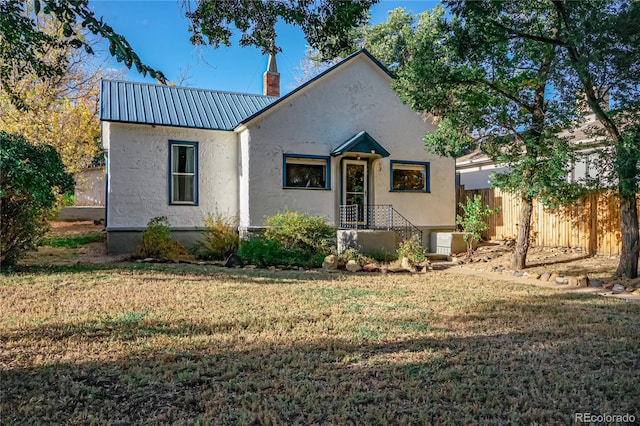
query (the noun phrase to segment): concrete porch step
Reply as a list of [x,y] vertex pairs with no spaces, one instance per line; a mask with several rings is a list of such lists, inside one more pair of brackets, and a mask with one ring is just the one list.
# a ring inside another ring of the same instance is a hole
[[427,253],[426,256],[429,261],[436,261],[449,260],[450,258],[448,255],[440,253]]

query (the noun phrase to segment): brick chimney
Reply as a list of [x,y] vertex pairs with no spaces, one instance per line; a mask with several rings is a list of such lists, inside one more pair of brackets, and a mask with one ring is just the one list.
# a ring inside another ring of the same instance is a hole
[[266,71],[263,77],[263,94],[266,96],[280,97],[280,75],[277,68],[275,53],[270,53],[268,60],[268,66]]

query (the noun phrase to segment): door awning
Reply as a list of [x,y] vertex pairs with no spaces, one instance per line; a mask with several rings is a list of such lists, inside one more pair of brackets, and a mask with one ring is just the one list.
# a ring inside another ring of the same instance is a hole
[[338,156],[347,153],[353,153],[373,155],[379,156],[384,158],[390,155],[388,151],[384,148],[372,137],[365,131],[362,131],[357,134],[343,143],[339,146],[331,151],[331,156]]

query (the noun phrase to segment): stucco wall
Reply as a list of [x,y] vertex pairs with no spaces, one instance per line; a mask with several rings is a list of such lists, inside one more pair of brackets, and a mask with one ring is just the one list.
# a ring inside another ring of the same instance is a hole
[[[417,226],[452,226],[455,221],[455,160],[426,154],[423,139],[424,133],[435,130],[433,126],[402,103],[389,86],[392,80],[363,54],[336,69],[249,123],[242,135],[243,147],[241,187],[246,189],[247,204],[241,203],[241,227],[261,226],[265,217],[287,209],[304,211],[325,216],[333,223],[337,223],[338,208],[341,193],[340,158],[331,158],[331,190],[282,189],[283,153],[314,155],[327,155],[335,148],[359,132],[365,130],[391,153],[390,157],[371,162],[369,204],[391,204]],[[390,161],[392,160],[430,161],[430,193],[404,193],[390,192]]]
[[[189,129],[170,127],[114,123],[103,123],[103,145],[108,151],[108,186],[107,229],[143,229],[150,219],[159,216],[167,216],[172,226],[179,229],[190,229],[202,227],[204,218],[210,213],[218,212],[227,216],[238,216],[238,157],[237,136],[232,132]],[[198,142],[198,176],[199,206],[169,205],[168,183],[169,165],[169,140]]]

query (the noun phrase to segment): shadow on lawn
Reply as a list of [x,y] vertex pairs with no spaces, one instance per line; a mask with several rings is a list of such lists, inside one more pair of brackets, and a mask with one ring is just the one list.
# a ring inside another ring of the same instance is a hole
[[[26,423],[84,423],[137,424],[141,423],[290,424],[470,423],[503,424],[515,421],[522,423],[570,423],[575,412],[640,415],[635,397],[640,379],[640,366],[637,361],[640,344],[640,307],[573,293],[494,303],[479,303],[463,315],[430,319],[450,329],[425,332],[422,337],[396,340],[390,335],[385,341],[323,337],[302,342],[262,338],[258,325],[239,322],[202,324],[116,320],[72,326],[53,324],[0,334],[0,384],[0,418],[3,424]],[[60,341],[74,349],[80,341],[94,350],[108,351],[110,341],[131,340],[132,348],[128,355],[119,354],[110,361],[77,363],[58,362],[30,367],[24,358],[35,359],[48,349],[29,345],[29,339],[40,341]],[[144,339],[158,334],[169,338],[166,349],[159,351],[145,348]],[[199,337],[217,333],[227,336],[215,347],[193,343]],[[255,327],[254,339],[243,340],[238,330]],[[296,320],[285,313],[278,321]],[[21,363],[22,367],[12,368],[11,363]]]
[[98,273],[162,273],[171,276],[189,276],[189,280],[194,281],[194,277],[199,277],[203,280],[208,280],[214,278],[223,278],[240,282],[276,283],[280,284],[294,281],[343,280],[347,273],[343,271],[326,272],[320,269],[308,270],[281,270],[228,268],[212,265],[179,264],[169,263],[149,263],[120,262],[116,263],[100,264],[79,263],[72,265],[38,266],[20,266],[15,272],[36,275],[45,275],[94,272]]

